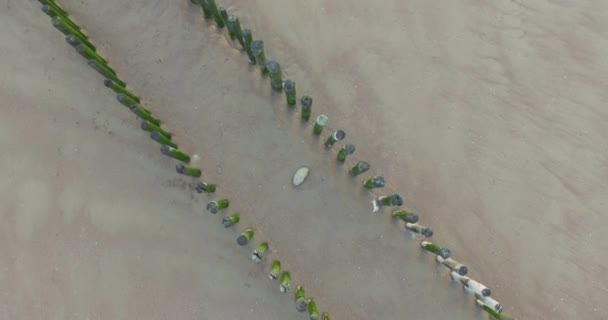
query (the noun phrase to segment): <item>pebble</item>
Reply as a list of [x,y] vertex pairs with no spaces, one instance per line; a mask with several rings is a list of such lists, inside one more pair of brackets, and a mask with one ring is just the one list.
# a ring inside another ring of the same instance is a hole
[[305,167],[300,167],[295,173],[293,179],[293,185],[296,187],[300,185],[304,182],[307,177],[309,172],[309,168]]

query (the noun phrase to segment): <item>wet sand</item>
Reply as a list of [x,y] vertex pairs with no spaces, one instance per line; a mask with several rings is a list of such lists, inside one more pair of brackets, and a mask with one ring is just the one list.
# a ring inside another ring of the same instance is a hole
[[[142,318],[265,319],[306,318],[296,314],[289,295],[281,296],[265,274],[271,259],[280,258],[294,275],[294,284],[304,283],[323,309],[342,319],[398,319],[405,314],[418,319],[483,319],[471,300],[425,255],[384,216],[372,216],[368,202],[373,196],[362,191],[358,181],[345,175],[348,164],[336,167],[334,152],[325,152],[294,113],[285,108],[283,95],[272,95],[267,80],[247,64],[245,55],[230,48],[225,39],[200,19],[201,12],[186,2],[107,1],[103,3],[65,1],[65,6],[86,29],[105,57],[175,134],[180,147],[200,155],[204,178],[219,184],[218,195],[234,199],[233,208],[244,215],[239,227],[255,226],[256,241],[269,240],[272,252],[262,267],[249,262],[250,248],[236,247],[237,230],[223,230],[219,218],[203,211],[207,196],[192,195],[169,161],[138,127],[138,123],[102,85],[102,81],[52,27],[37,3],[6,3],[0,21],[7,46],[0,51],[2,60],[15,62],[2,65],[2,145],[10,147],[0,162],[11,177],[3,182],[3,238],[4,275],[0,283],[14,294],[0,298],[5,318]],[[605,35],[589,9],[580,8],[580,32],[593,42],[593,48],[583,41],[568,50],[567,31],[557,18],[534,19],[535,8],[480,8],[469,4],[450,10],[426,4],[368,10],[370,5],[275,3],[256,1],[228,8],[267,42],[267,55],[280,61],[302,94],[311,94],[315,100],[312,110],[330,115],[330,127],[346,129],[348,141],[357,144],[356,158],[369,160],[375,171],[389,178],[390,189],[405,194],[407,205],[421,214],[421,221],[435,228],[437,241],[449,244],[458,259],[470,265],[471,276],[490,286],[508,312],[523,319],[599,319],[598,305],[608,296],[604,279],[606,246],[598,240],[603,227],[601,191],[606,189],[606,112],[600,106],[605,103],[606,67],[601,60]],[[298,190],[290,187],[291,174],[302,164],[312,168],[310,179]],[[16,146],[15,137],[36,143]]]

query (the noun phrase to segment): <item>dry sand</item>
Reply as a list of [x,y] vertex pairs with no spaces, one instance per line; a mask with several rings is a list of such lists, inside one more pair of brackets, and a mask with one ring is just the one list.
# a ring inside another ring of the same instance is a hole
[[[608,297],[605,273],[608,248],[598,235],[606,229],[607,162],[608,103],[607,27],[604,2],[579,2],[575,8],[553,2],[484,4],[474,1],[457,3],[384,1],[382,6],[362,1],[225,1],[225,5],[267,43],[267,56],[279,60],[302,94],[314,96],[313,110],[327,114],[332,128],[344,128],[358,148],[355,158],[370,160],[375,173],[383,174],[421,217],[471,270],[471,276],[490,286],[508,312],[522,319],[600,319],[600,306]],[[1,140],[0,170],[8,173],[0,184],[2,244],[0,319],[305,319],[265,276],[267,265],[257,266],[248,261],[249,249],[236,247],[236,231],[220,228],[220,218],[203,211],[207,196],[192,195],[185,180],[173,173],[173,162],[161,156],[131,116],[102,85],[101,80],[63,40],[35,2],[0,1],[0,49]],[[322,308],[342,319],[460,319],[484,319],[458,287],[392,223],[369,212],[369,195],[345,174],[345,166],[336,166],[331,152],[325,152],[278,95],[271,94],[267,80],[202,19],[200,10],[185,1],[69,1],[61,2],[87,30],[105,57],[176,135],[175,140],[187,150],[200,155],[205,178],[220,184],[218,195],[234,199],[234,208],[243,214],[241,225],[257,227],[256,241],[271,241],[271,259],[280,258],[294,274],[294,284],[305,283]],[[291,174],[302,164],[312,168],[310,179],[298,190],[290,187]]]

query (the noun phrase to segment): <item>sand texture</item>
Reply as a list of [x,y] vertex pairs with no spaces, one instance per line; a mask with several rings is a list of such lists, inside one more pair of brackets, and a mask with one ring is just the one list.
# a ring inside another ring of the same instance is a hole
[[[401,224],[391,222],[389,208],[372,215],[370,200],[382,193],[399,192],[424,223],[435,230],[434,240],[449,247],[457,260],[467,263],[472,277],[489,286],[507,313],[521,319],[603,319],[599,310],[608,297],[608,246],[601,235],[607,231],[608,163],[608,4],[601,1],[459,2],[334,0],[330,1],[221,0],[223,5],[266,43],[266,56],[280,62],[287,77],[296,81],[298,93],[313,96],[313,118],[322,113],[330,117],[329,124],[320,138],[313,136],[310,124],[303,124],[298,113],[285,107],[284,95],[271,92],[268,78],[247,63],[246,55],[211,24],[202,20],[202,11],[185,0],[84,1],[66,0],[61,2],[92,39],[100,52],[170,132],[183,150],[201,157],[192,163],[202,169],[204,180],[219,184],[216,196],[194,194],[188,185],[195,180],[175,174],[175,161],[163,156],[132,113],[118,103],[112,92],[52,25],[37,1],[0,0],[0,147],[0,172],[5,172],[0,184],[0,319],[308,319],[295,311],[292,293],[282,295],[267,275],[271,261],[279,258],[293,275],[294,286],[301,284],[334,319],[483,319],[487,318],[435,262],[401,231]],[[365,160],[389,182],[386,189],[368,193],[361,188],[362,177],[350,178],[346,171],[358,160]],[[232,230],[221,227],[222,213],[214,216],[205,211],[206,202],[223,196],[232,200],[229,213],[240,212],[242,219]],[[262,241],[270,242],[270,253],[259,266],[250,261],[251,250]],[[345,129],[347,138],[328,151],[322,145],[330,130]],[[354,143],[358,149],[343,165],[335,162],[336,151],[346,143]],[[248,226],[257,230],[252,245],[237,247],[236,235]],[[291,183],[294,172],[303,165],[311,169],[306,181],[295,189]]]

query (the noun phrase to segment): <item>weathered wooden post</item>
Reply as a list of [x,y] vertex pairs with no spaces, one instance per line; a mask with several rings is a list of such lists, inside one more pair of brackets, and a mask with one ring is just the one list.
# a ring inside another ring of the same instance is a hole
[[383,177],[381,176],[373,176],[375,177],[371,177],[366,180],[365,180],[363,184],[366,189],[383,188],[385,185],[385,181]]
[[299,285],[296,289],[294,299],[297,311],[302,312],[306,311],[308,309],[307,306],[308,306],[306,297],[305,296],[305,291],[303,287]]
[[146,120],[142,120],[141,127],[142,130],[150,132],[157,131],[162,135],[171,141],[172,135],[171,133],[164,130],[158,126]]
[[328,121],[328,117],[324,115],[320,115],[316,118],[315,123],[315,124],[313,128],[313,133],[316,135],[320,135],[326,125],[327,125]]
[[257,263],[261,262],[263,258],[266,254],[268,250],[269,246],[267,242],[263,242],[255,249],[254,250],[251,257],[252,260]]
[[426,226],[415,223],[406,223],[405,225],[405,229],[411,233],[414,238],[429,238],[433,236],[433,232],[431,228],[426,227]]
[[353,154],[355,151],[356,150],[354,145],[352,144],[346,144],[340,149],[337,155],[337,161],[342,162],[344,162],[347,156]]
[[286,101],[288,106],[293,108],[296,104],[296,83],[293,81],[289,79],[285,81],[283,86],[286,97]]
[[262,73],[265,74],[267,73],[266,59],[264,51],[264,42],[261,40],[253,40],[251,46],[251,50],[255,58],[256,63],[260,66]]
[[206,207],[209,212],[213,214],[215,214],[221,210],[223,210],[229,207],[230,201],[227,199],[221,199],[219,200],[215,200],[208,203]]
[[251,46],[253,41],[252,36],[252,32],[251,30],[247,28],[243,30],[243,39],[245,46],[245,50],[247,54],[250,61],[250,64],[256,64],[255,56],[254,55],[252,51]]
[[272,263],[271,267],[271,271],[269,273],[269,278],[272,280],[277,280],[281,272],[281,265],[280,261],[276,260]]
[[241,233],[237,239],[237,243],[241,246],[245,246],[246,245],[251,241],[254,236],[254,232],[253,229],[249,228],[247,229]]
[[126,83],[118,78],[117,75],[112,72],[108,67],[103,64],[101,64],[94,60],[88,60],[88,62],[87,62],[90,67],[94,69],[104,77],[111,80],[124,87],[126,87]]
[[150,133],[150,138],[155,141],[162,145],[166,145],[171,147],[174,148],[178,148],[178,146],[159,132],[158,131],[154,131]]
[[341,130],[336,130],[332,135],[328,137],[325,143],[325,148],[329,149],[330,148],[336,143],[343,140],[345,137],[346,136],[345,131]]
[[449,258],[451,256],[451,252],[452,251],[447,248],[442,247],[434,243],[427,241],[422,241],[420,244],[421,247],[427,251],[435,254],[445,259]]
[[457,273],[462,276],[466,275],[468,272],[468,268],[463,264],[451,258],[444,258],[438,255],[436,257],[436,261],[442,264],[452,271]]
[[308,301],[308,309],[310,320],[319,320],[320,318],[320,314],[318,310],[317,306],[313,298],[309,298]]
[[80,42],[84,44],[92,50],[96,49],[92,43],[88,39],[81,31],[74,28],[59,15],[53,18],[52,21],[53,26],[61,32],[66,36],[71,35],[75,36]]
[[280,290],[282,293],[286,293],[290,291],[291,287],[291,277],[289,272],[285,271],[284,271],[281,276],[280,281]]
[[515,319],[511,317],[502,313],[498,312],[494,310],[490,307],[485,304],[483,299],[476,299],[476,304],[490,315],[493,319],[498,320],[511,320]]
[[391,195],[384,195],[380,196],[375,200],[372,201],[373,208],[373,212],[377,212],[381,207],[388,206],[399,206],[403,205],[404,202],[402,197],[398,194],[393,194]]
[[201,193],[205,192],[206,193],[211,193],[215,192],[217,187],[216,184],[209,183],[202,181],[196,182],[195,189],[197,193]]
[[111,89],[112,90],[117,94],[124,94],[137,103],[141,103],[140,98],[135,95],[125,88],[119,85],[115,82],[109,79],[105,79],[107,80],[104,80],[104,86]]
[[129,107],[129,108],[134,114],[143,120],[145,120],[157,126],[160,126],[160,120],[157,119],[153,117],[149,111],[142,106],[138,104],[134,104]]
[[301,119],[305,121],[308,121],[311,115],[312,109],[312,105],[313,101],[312,97],[308,96],[304,96],[300,98],[301,106]]
[[244,50],[246,49],[245,42],[244,44],[243,34],[239,18],[237,16],[231,15],[229,18],[229,25],[231,25],[232,33],[230,36],[233,41],[236,37],[236,39]]
[[224,217],[222,221],[223,226],[226,228],[228,228],[236,224],[240,221],[240,216],[237,214],[232,214],[232,215]]
[[112,68],[108,66],[107,61],[100,56],[94,51],[89,48],[83,44],[78,44],[75,48],[78,53],[87,60],[94,60],[98,62],[100,64],[105,65],[113,74],[117,74],[116,73]]
[[162,154],[177,160],[185,163],[189,163],[191,159],[189,155],[183,152],[178,149],[165,145],[162,145],[160,149]]
[[274,60],[269,60],[266,64],[266,68],[268,71],[269,76],[271,85],[271,88],[276,91],[281,91],[283,87],[282,77],[282,73],[280,64]]
[[350,175],[354,177],[359,175],[362,173],[366,172],[370,169],[370,165],[367,162],[363,161],[358,161],[349,171]]
[[419,219],[418,215],[415,214],[406,210],[397,210],[392,213],[392,217],[398,219],[399,219],[405,222],[412,223],[416,223]]
[[176,167],[176,171],[180,174],[188,176],[197,178],[201,176],[201,170],[198,168],[190,167],[186,166],[183,164],[177,164]]

